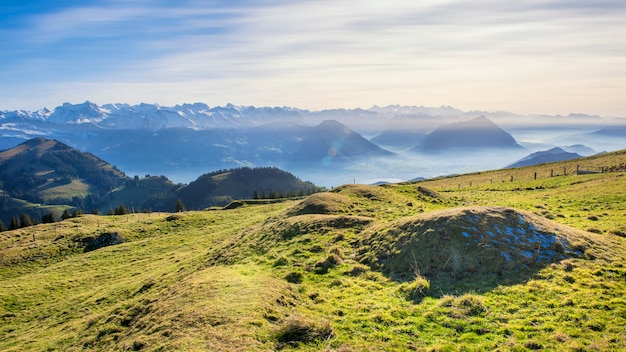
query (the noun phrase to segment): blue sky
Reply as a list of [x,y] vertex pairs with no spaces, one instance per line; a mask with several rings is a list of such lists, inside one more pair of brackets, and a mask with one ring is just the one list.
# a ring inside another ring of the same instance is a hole
[[393,104],[434,106],[451,105],[466,110],[504,110],[522,113],[566,114],[573,112],[626,117],[626,3],[622,0],[581,1],[537,0],[510,2],[491,0],[461,1],[436,0],[410,1],[399,0],[219,1],[126,1],[35,1],[23,0],[0,3],[0,110],[52,108],[65,102],[78,103],[88,100],[98,103],[156,103],[164,105],[199,102],[215,105],[235,104],[265,106],[292,106],[315,110],[339,107],[351,108]]

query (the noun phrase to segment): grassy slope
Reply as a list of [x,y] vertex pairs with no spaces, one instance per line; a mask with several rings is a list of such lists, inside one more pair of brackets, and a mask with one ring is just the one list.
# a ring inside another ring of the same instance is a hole
[[[249,206],[227,211],[192,212],[181,214],[139,214],[117,217],[86,216],[57,223],[0,233],[0,350],[276,350],[437,350],[626,350],[626,240],[622,237],[626,216],[626,177],[616,174],[547,177],[551,169],[575,168],[576,162],[468,175],[425,182],[378,187],[348,186],[298,202]],[[602,253],[594,257],[567,259],[547,266],[519,282],[503,279],[501,285],[449,285],[436,292],[425,289],[418,296],[407,294],[408,283],[400,283],[357,261],[360,241],[368,230],[408,216],[460,206],[503,205],[531,211],[563,224],[599,233],[607,240]],[[126,239],[126,243],[83,253],[80,239],[105,232],[116,232]],[[584,161],[603,166],[617,165],[625,160],[623,153]]]

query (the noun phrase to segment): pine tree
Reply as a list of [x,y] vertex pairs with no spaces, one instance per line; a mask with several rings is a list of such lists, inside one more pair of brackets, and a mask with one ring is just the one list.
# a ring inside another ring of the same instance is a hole
[[176,203],[176,212],[184,212],[186,210],[184,205],[181,199],[179,198]]
[[56,219],[54,213],[50,212],[46,213],[47,214],[42,215],[42,223],[52,223],[56,222]]
[[9,230],[11,230],[18,229],[20,226],[20,220],[18,215],[14,215],[11,219],[10,226],[9,225]]
[[114,212],[114,215],[123,215],[128,214],[130,213],[128,209],[123,204],[119,204],[121,205],[117,207]]
[[20,218],[20,227],[24,227],[33,226],[34,224],[33,220],[32,219],[28,214],[24,213],[23,213]]
[[259,194],[257,190],[255,190],[253,194],[253,199],[259,199]]
[[71,218],[71,215],[68,209],[65,209],[62,214],[61,216],[61,220],[65,220]]
[[7,229],[4,223],[0,220],[0,232],[4,231],[8,230]]

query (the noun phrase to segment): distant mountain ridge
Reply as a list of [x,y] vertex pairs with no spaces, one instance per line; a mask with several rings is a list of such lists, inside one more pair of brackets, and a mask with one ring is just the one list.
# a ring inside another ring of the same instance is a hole
[[512,168],[528,166],[535,165],[552,162],[563,161],[581,158],[582,156],[576,153],[568,152],[559,147],[556,147],[545,151],[541,151],[533,153],[523,158],[512,164],[507,166],[507,168]]
[[461,149],[468,149],[472,150],[481,149],[523,149],[510,134],[506,132],[486,117],[482,116],[468,121],[464,121],[445,125],[439,127],[426,136],[422,144],[414,149],[429,152],[440,152],[448,150]]
[[316,126],[311,128],[297,147],[289,157],[291,163],[299,164],[304,163],[313,167],[324,166],[329,166],[337,162],[344,162],[352,158],[379,156],[388,156],[393,154],[366,139],[345,125],[335,120],[326,120]]
[[228,105],[211,107],[203,103],[184,104],[167,107],[156,104],[143,103],[135,105],[121,103],[98,105],[89,101],[78,104],[65,103],[51,110],[45,108],[35,111],[18,110],[14,111],[0,111],[0,130],[11,130],[7,123],[33,123],[91,125],[101,128],[118,129],[147,129],[156,130],[166,128],[187,128],[200,129],[223,128],[246,128],[274,123],[307,122],[311,124],[318,124],[324,120],[337,119],[359,120],[363,124],[369,120],[380,120],[381,116],[394,116],[418,112],[441,116],[463,115],[462,111],[449,107],[432,108],[395,106],[386,108],[376,107],[369,109],[333,109],[314,111],[289,107],[261,107]]

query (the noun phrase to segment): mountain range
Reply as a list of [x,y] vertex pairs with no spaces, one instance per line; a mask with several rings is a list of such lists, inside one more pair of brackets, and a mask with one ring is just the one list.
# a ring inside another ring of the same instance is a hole
[[330,187],[357,180],[364,184],[382,181],[397,181],[503,167],[531,152],[584,142],[583,149],[614,150],[626,147],[620,133],[609,133],[626,124],[626,120],[579,114],[565,116],[523,115],[505,112],[464,111],[448,106],[435,108],[397,105],[364,109],[337,109],[312,111],[290,107],[259,107],[228,104],[222,107],[210,107],[204,103],[185,104],[168,107],[152,104],[111,104],[99,105],[88,101],[81,104],[66,103],[53,109],[5,111],[0,112],[0,150],[14,147],[28,139],[40,137],[57,140],[78,150],[90,153],[113,164],[128,175],[165,175],[175,182],[189,183],[198,175],[221,169],[245,167],[277,167],[324,186]]

